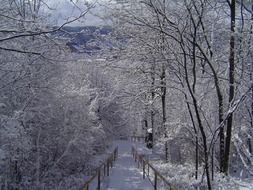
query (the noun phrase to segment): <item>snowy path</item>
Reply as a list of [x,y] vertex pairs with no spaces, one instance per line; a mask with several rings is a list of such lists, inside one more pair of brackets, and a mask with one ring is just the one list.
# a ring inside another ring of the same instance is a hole
[[131,154],[131,149],[132,143],[128,141],[116,141],[114,146],[118,146],[118,158],[112,170],[109,178],[108,178],[104,181],[102,189],[105,190],[153,190],[153,188],[150,182],[147,178],[143,179],[142,173],[140,169],[138,169],[136,164]]

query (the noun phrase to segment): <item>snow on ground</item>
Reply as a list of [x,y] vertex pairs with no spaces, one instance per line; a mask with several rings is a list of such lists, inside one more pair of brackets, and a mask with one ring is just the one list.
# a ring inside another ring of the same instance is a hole
[[[164,156],[158,150],[154,151],[146,147],[144,142],[135,142],[134,145],[139,154],[144,154],[146,159],[148,159],[151,164],[173,185],[178,189],[191,190],[195,190],[197,186],[201,189],[206,189],[206,182],[201,183],[202,177],[203,166],[200,166],[199,174],[199,178],[197,181],[194,176],[194,165],[185,163],[184,165],[180,164],[175,164],[168,162],[164,162]],[[215,179],[213,183],[213,189],[216,190],[253,190],[253,180],[249,180],[244,179],[242,180],[230,177],[226,177],[217,173]]]
[[240,179],[236,179],[233,181],[239,185],[239,189],[242,190],[253,190],[253,180],[250,179],[242,181]]
[[153,190],[153,187],[147,178],[143,179],[141,170],[137,168],[137,166],[131,154],[131,149],[132,143],[128,141],[115,141],[113,145],[118,146],[118,152],[119,150],[118,158],[112,170],[109,178],[108,178],[104,180],[102,189],[109,190]]

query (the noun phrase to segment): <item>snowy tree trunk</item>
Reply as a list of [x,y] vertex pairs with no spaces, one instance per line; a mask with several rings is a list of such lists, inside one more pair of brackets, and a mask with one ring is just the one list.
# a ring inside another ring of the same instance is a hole
[[41,127],[38,132],[38,133],[36,141],[36,148],[37,152],[36,155],[37,153],[36,158],[36,185],[39,190],[40,180],[40,141],[41,131]]
[[[161,91],[162,95],[161,93],[162,110],[162,121],[164,133],[165,137],[167,137],[166,126],[166,83],[165,79],[166,81],[165,76],[166,78],[165,70],[165,66],[164,66],[162,68],[162,73],[160,77],[161,81]],[[164,62],[163,64],[164,65]]]
[[154,118],[155,114],[154,110],[154,106],[155,92],[155,73],[154,75],[155,69],[155,63],[152,64],[151,80],[151,89],[152,87],[151,94],[152,101],[151,112],[151,122],[152,134],[153,138],[152,139],[153,143],[152,141],[153,147],[152,145],[152,150],[154,150],[154,140],[155,136],[154,121],[155,123]]
[[197,100],[194,93],[193,94],[192,85],[191,86],[190,83],[188,71],[187,64],[187,53],[186,53],[183,41],[183,39],[180,40],[182,40],[181,45],[182,51],[183,49],[184,63],[185,79],[189,93],[190,93],[193,103],[193,105],[196,116],[198,127],[199,128],[203,143],[204,152],[204,156],[205,170],[207,180],[208,190],[210,190],[212,189],[211,185],[209,167],[209,158],[208,151],[207,140],[203,124],[202,123]]
[[188,110],[190,116],[194,131],[195,137],[195,179],[198,179],[198,175],[199,161],[199,140],[198,133],[195,123],[193,116],[193,115],[189,102],[187,100],[187,96],[185,95],[186,102]]
[[[248,140],[248,145],[249,151],[252,155],[252,144],[251,140],[252,136],[253,124],[253,61],[251,64],[251,65],[250,82],[251,80],[251,118],[250,116],[251,120],[250,133]],[[253,0],[251,2],[251,26],[250,30],[252,36],[253,33]],[[253,59],[253,56],[252,57]]]
[[[162,120],[164,133],[165,137],[167,137],[166,124],[166,90],[167,92],[166,83],[166,71],[165,62],[162,62],[162,69],[160,77],[161,85],[161,92],[162,110]],[[165,1],[166,0],[163,0],[163,13],[164,15],[162,25],[161,27],[162,31],[165,23],[166,8]],[[161,47],[162,55],[165,51],[165,37],[163,33],[161,35],[162,41]]]
[[[207,35],[204,35],[204,39],[207,45],[209,53],[204,52],[202,48],[199,47],[201,46],[197,46],[204,57],[212,72],[218,101],[218,116],[219,124],[222,124],[223,122],[224,111],[223,104],[224,106],[223,100],[223,96],[221,90],[218,74],[214,67],[212,60],[213,58],[213,54],[212,43],[208,40]],[[202,10],[197,10],[199,9],[196,5],[195,1],[192,1],[193,5],[195,9],[198,14],[198,22],[195,21],[192,12],[190,8],[188,8],[189,13],[191,16],[191,20],[193,24],[194,30],[194,34],[193,38],[194,44],[198,42],[196,41],[197,35],[196,36],[197,30],[197,28],[200,26],[203,32],[206,33],[206,27],[202,17],[203,15],[200,13],[204,11]],[[224,158],[225,144],[224,125],[221,125],[219,130],[220,144],[220,171],[224,173]],[[196,57],[195,48],[195,44],[193,48],[193,59],[194,65],[196,64],[195,57]],[[204,8],[205,1],[200,5],[201,9],[205,9]],[[213,30],[212,28],[211,41],[215,40],[213,38]],[[195,86],[194,84],[193,87]]]
[[[233,101],[235,93],[235,16],[236,2],[235,0],[231,0],[230,4],[229,2],[231,17],[230,15],[231,22],[230,47],[229,66],[229,105],[231,105]],[[228,173],[229,163],[230,151],[230,147],[232,134],[233,120],[233,113],[230,113],[227,120],[227,124],[226,143],[225,147],[224,164],[224,171],[227,176]]]

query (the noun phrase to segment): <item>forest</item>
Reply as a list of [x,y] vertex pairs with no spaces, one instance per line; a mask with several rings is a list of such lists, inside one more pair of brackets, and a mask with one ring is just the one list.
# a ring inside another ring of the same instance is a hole
[[[0,189],[6,190],[79,189],[111,151],[115,140],[146,136],[148,131],[152,131],[152,154],[159,155],[159,159],[150,162],[178,189],[196,190],[241,189],[253,189],[253,24],[253,0],[57,0],[0,0]],[[62,18],[54,15],[57,8],[52,2],[59,4],[65,2],[71,11],[65,11]],[[86,25],[93,20],[95,25]],[[100,24],[94,22],[99,18]]]

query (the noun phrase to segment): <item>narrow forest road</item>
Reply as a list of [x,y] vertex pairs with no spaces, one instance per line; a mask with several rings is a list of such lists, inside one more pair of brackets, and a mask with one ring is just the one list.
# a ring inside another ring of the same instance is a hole
[[117,159],[115,164],[111,171],[112,172],[109,178],[108,178],[104,181],[102,186],[102,190],[152,190],[154,189],[152,185],[148,179],[147,178],[143,179],[142,173],[141,169],[138,169],[136,164],[131,154],[131,149],[132,143],[128,141],[115,141],[115,146],[118,146],[118,159]]

